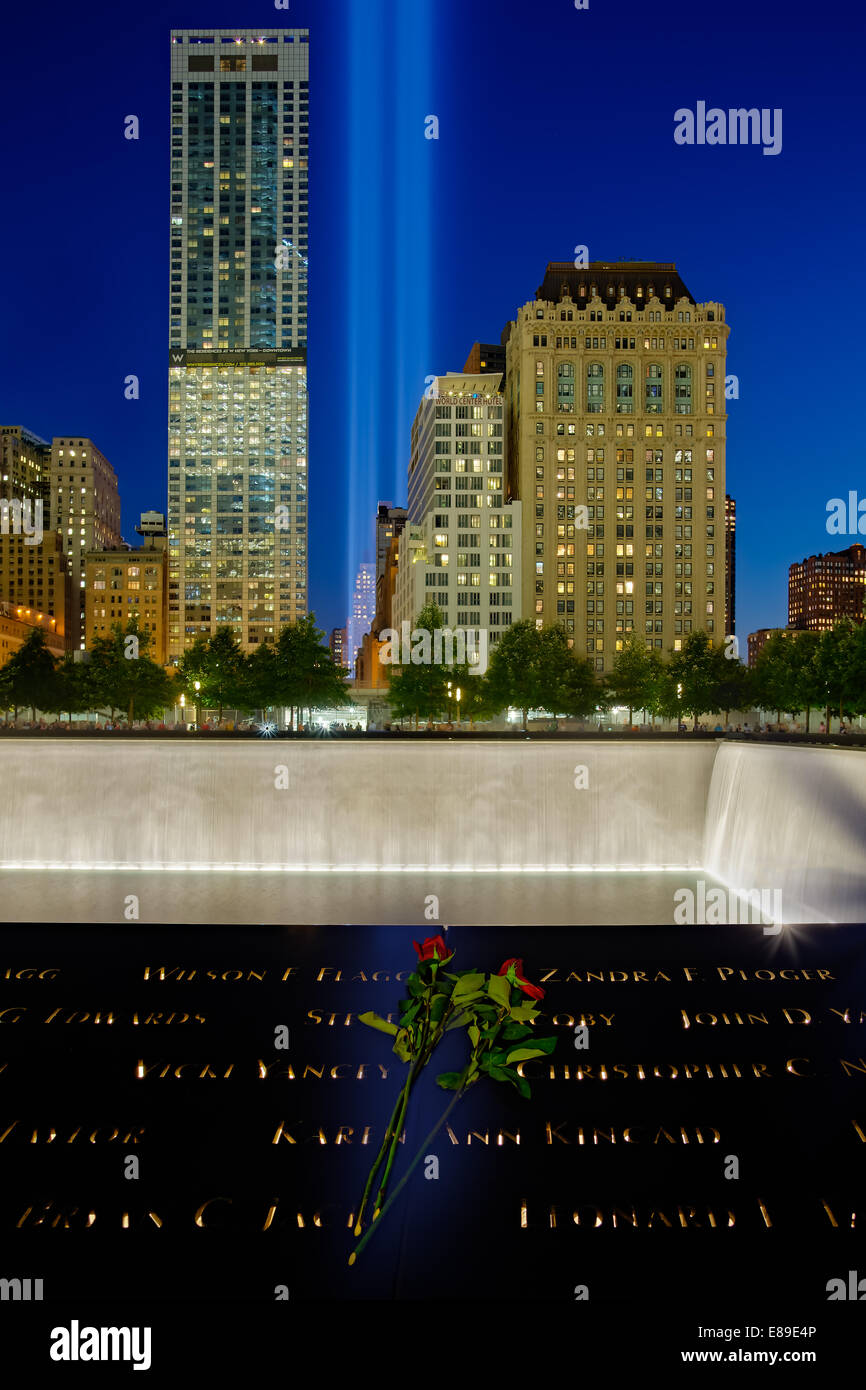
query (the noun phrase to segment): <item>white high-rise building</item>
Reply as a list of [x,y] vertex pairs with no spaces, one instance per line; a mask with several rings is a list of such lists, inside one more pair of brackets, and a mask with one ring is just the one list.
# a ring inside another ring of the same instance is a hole
[[394,609],[395,628],[405,621],[412,623],[424,606],[436,602],[449,628],[486,629],[490,646],[494,646],[502,631],[521,617],[521,504],[505,500],[506,463],[502,397],[499,393],[501,374],[454,373],[434,378],[419,407],[412,427],[408,515],[401,543]]
[[376,564],[371,562],[365,562],[360,565],[356,578],[352,599],[352,611],[347,621],[347,644],[344,659],[353,677],[356,657],[364,636],[369,631],[375,614],[376,600]]
[[174,661],[193,640],[228,625],[249,650],[307,611],[307,421],[306,388],[308,209],[308,31],[301,29],[197,29],[172,32],[171,283],[169,374],[169,653]]

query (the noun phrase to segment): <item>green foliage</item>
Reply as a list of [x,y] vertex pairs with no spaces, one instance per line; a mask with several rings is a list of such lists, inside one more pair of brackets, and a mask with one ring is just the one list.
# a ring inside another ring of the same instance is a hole
[[562,628],[554,625],[538,629],[532,620],[526,619],[511,625],[502,635],[493,650],[487,680],[489,704],[498,711],[510,706],[521,710],[525,729],[530,709],[546,709],[553,713],[582,718],[593,712],[599,700],[600,691],[592,669],[587,661],[575,655]]
[[654,653],[646,647],[645,642],[635,631],[626,636],[621,649],[615,656],[612,672],[606,683],[613,698],[619,703],[628,706],[630,726],[633,722],[634,709],[650,708],[654,698],[654,686],[657,679],[657,666],[653,659]]
[[[226,626],[210,637],[199,637],[180,659],[177,691],[185,693],[187,701],[202,709],[217,709],[220,723],[225,708],[234,709],[249,708],[246,681],[246,659],[238,641]],[[195,690],[196,681],[200,688]]]
[[28,633],[24,641],[4,665],[0,674],[0,689],[5,704],[9,708],[29,707],[33,718],[37,709],[48,710],[56,708],[58,689],[55,672],[56,666],[55,659],[47,647],[43,629],[35,626]]
[[730,675],[723,645],[716,647],[707,633],[701,630],[686,635],[680,652],[672,653],[668,666],[670,680],[677,688],[678,702],[683,712],[692,715],[696,727],[701,714],[718,712],[721,708],[720,683]]
[[[172,684],[163,667],[148,658],[147,653],[150,643],[150,633],[139,628],[137,616],[129,619],[125,627],[120,623],[113,623],[109,637],[95,639],[92,645],[82,688],[89,692],[92,707],[108,710],[113,721],[116,710],[123,710],[130,726],[136,719],[145,719],[169,705],[173,698]],[[137,650],[133,644],[129,639],[135,639]]]
[[[444,713],[449,705],[448,684],[450,679],[453,689],[459,684],[453,667],[434,661],[433,633],[444,627],[444,616],[436,604],[427,604],[416,618],[413,631],[419,634],[428,634],[431,651],[422,653],[431,659],[392,667],[391,671],[388,698],[394,717],[398,719],[413,718],[417,727],[419,720],[431,721]],[[413,647],[420,652],[423,638],[413,639]],[[481,677],[470,677],[466,672],[466,681],[477,681]]]

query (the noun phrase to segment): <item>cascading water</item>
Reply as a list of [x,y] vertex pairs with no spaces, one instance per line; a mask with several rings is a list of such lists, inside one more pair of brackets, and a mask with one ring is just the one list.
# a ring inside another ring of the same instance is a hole
[[698,866],[701,862],[703,817],[714,753],[713,745],[487,741],[313,743],[69,741],[9,740],[2,748],[4,797],[0,813],[0,865],[47,863],[84,866],[241,865],[316,869],[438,867],[477,870],[499,868]]
[[703,861],[706,870],[743,893],[753,889],[781,891],[784,922],[866,921],[866,755],[862,750],[740,743],[721,743],[715,756],[706,813]]
[[856,750],[668,739],[643,742],[472,740],[261,742],[35,738],[5,740],[0,751],[4,794],[0,807],[0,917],[9,920],[117,920],[128,894],[146,894],[147,921],[404,921],[433,894],[448,904],[446,920],[584,923],[672,923],[675,889],[720,883],[740,894],[782,894],[775,922],[866,921],[866,755]]

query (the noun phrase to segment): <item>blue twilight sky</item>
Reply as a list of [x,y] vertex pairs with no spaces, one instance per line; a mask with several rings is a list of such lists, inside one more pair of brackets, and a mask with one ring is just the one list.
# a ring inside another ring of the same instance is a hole
[[[119,474],[127,540],[143,508],[165,508],[168,291],[169,30],[173,27],[302,25],[311,29],[310,486],[311,605],[324,628],[344,623],[354,569],[371,554],[376,500],[405,501],[409,426],[427,375],[461,368],[474,339],[497,341],[504,323],[536,290],[549,259],[572,259],[575,245],[587,244],[592,258],[673,260],[695,298],[722,300],[731,329],[728,370],[739,377],[740,399],[729,403],[728,487],[738,502],[737,631],[785,622],[787,565],[806,554],[852,543],[825,532],[826,500],[866,486],[854,413],[862,398],[863,342],[855,323],[862,277],[864,208],[863,17],[859,4],[731,0],[721,6],[595,0],[582,12],[569,0],[296,0],[285,11],[265,2],[66,6],[50,2],[5,17],[0,108],[2,151],[0,418],[43,434],[88,433]],[[678,146],[673,139],[675,109],[708,106],[783,108],[782,152],[766,157],[759,147]],[[141,400],[125,402],[122,378],[132,371],[142,378]],[[126,114],[140,116],[141,140],[122,139]],[[423,138],[428,115],[439,117],[439,140]]]

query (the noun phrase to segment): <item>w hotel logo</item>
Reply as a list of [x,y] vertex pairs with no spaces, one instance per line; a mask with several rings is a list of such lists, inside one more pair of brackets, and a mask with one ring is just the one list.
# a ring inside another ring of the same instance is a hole
[[0,1278],[0,1301],[43,1301],[43,1279]]
[[186,354],[184,350],[180,349],[170,350],[170,365],[175,366],[181,366],[185,365]]

